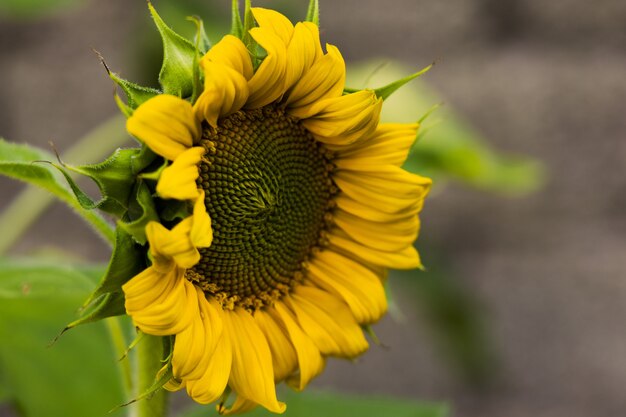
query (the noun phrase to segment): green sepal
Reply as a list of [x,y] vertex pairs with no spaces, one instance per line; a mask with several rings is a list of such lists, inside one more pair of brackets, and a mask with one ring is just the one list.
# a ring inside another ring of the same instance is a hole
[[193,44],[195,45],[196,49],[200,55],[204,55],[211,47],[211,42],[206,33],[206,32],[203,20],[198,16],[188,16],[187,19],[193,23],[196,24],[197,30],[193,40]]
[[[135,398],[129,401],[114,408],[111,412],[139,401],[151,398],[155,393],[162,389],[165,384],[173,378],[173,368],[171,362],[169,359],[167,365],[156,375],[154,383],[145,391]],[[167,337],[163,338],[167,340]]]
[[89,308],[87,313],[78,319],[68,324],[62,332],[61,334],[71,329],[80,325],[95,322],[110,317],[118,316],[126,314],[125,305],[124,306],[125,299],[122,292],[114,292],[102,295],[91,303],[92,307]]
[[184,201],[176,200],[168,200],[167,203],[160,212],[160,218],[165,221],[170,222],[177,220],[182,220],[188,217],[191,211],[188,202]]
[[319,0],[310,0],[308,8],[307,15],[305,20],[308,22],[312,22],[313,23],[319,27]]
[[142,181],[138,183],[135,197],[130,202],[128,209],[128,217],[133,220],[128,222],[122,221],[118,222],[118,227],[121,228],[133,238],[135,242],[143,245],[148,241],[144,230],[149,221],[159,221],[159,217],[156,210],[152,193],[146,183]]
[[153,88],[141,86],[119,77],[115,72],[109,72],[109,76],[124,92],[127,98],[127,106],[132,110],[134,110],[146,101],[153,97],[162,93],[161,91]]
[[92,304],[102,296],[111,293],[120,293],[122,285],[147,267],[144,261],[145,257],[145,250],[138,245],[133,237],[122,228],[118,227],[116,230],[116,239],[112,255],[104,275],[96,288],[83,305],[83,309]]
[[[138,171],[151,163],[155,156],[152,152],[136,149],[117,149],[107,160],[98,164],[78,166],[52,164],[63,174],[82,207],[86,209],[98,209],[122,218],[128,210]],[[82,191],[71,177],[68,170],[88,177],[95,181],[100,190],[102,197],[98,202],[94,202],[87,194]]]
[[192,43],[175,32],[163,21],[150,2],[148,7],[162,39],[163,45],[163,63],[159,75],[159,81],[164,93],[174,95],[185,98],[191,96],[193,93],[194,60],[198,52]]
[[195,24],[197,29],[194,39],[195,48],[198,53],[195,54],[193,61],[193,89],[191,99],[191,103],[194,103],[203,91],[203,81],[202,83],[203,73],[200,69],[199,61],[201,57],[200,53],[204,54],[210,47],[210,43],[204,29],[203,21],[198,16],[191,16],[186,19]]
[[[374,91],[377,97],[386,100],[392,94],[400,88],[409,82],[418,77],[422,75],[431,69],[434,64],[434,63],[417,72],[387,85],[376,89]],[[346,89],[343,90],[346,91]]]
[[93,49],[112,81],[122,89],[126,95],[127,99],[127,104],[123,103],[116,93],[114,98],[120,109],[128,118],[132,115],[132,111],[144,102],[156,95],[161,94],[161,91],[153,88],[141,86],[124,79],[117,74],[111,71],[104,58],[101,53],[94,49]]
[[239,10],[239,0],[232,0],[232,18],[231,31],[230,33],[240,39],[243,39],[244,29]]
[[244,19],[243,28],[242,41],[247,48],[250,52],[253,60],[253,65],[256,69],[260,63],[260,59],[257,58],[258,52],[258,44],[250,34],[249,31],[257,25],[251,10],[251,4],[250,0],[245,0],[244,13]]

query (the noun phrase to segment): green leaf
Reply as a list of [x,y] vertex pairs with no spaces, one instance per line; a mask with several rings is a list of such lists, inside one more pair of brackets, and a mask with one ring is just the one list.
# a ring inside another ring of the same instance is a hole
[[243,24],[241,18],[239,10],[239,0],[232,0],[231,10],[232,15],[231,34],[241,39],[243,38],[244,30]]
[[452,276],[445,269],[451,263],[445,259],[437,260],[435,255],[431,253],[427,255],[430,264],[427,272],[409,271],[391,271],[390,283],[395,283],[394,288],[405,296],[412,297],[416,306],[431,327],[437,347],[463,377],[475,385],[488,382],[493,375],[497,360],[494,354],[495,349],[487,332],[479,303],[460,284],[458,277]]
[[[447,405],[397,399],[386,397],[345,395],[334,393],[317,392],[308,390],[300,393],[289,392],[286,396],[279,394],[279,399],[286,402],[287,409],[283,416],[290,417],[307,417],[311,416],[340,417],[445,417],[449,415]],[[208,415],[207,408],[198,406],[190,409],[179,417],[204,417]],[[245,415],[251,417],[269,417],[275,415],[259,407]]]
[[97,300],[102,296],[111,293],[121,292],[121,286],[144,269],[146,266],[144,261],[145,257],[145,251],[135,242],[134,238],[123,229],[118,227],[116,230],[116,239],[112,255],[106,270],[101,279],[100,282],[84,304],[85,307]]
[[186,18],[196,25],[196,33],[193,40],[193,43],[199,53],[197,56],[205,54],[211,47],[211,43],[206,33],[206,32],[203,20],[197,16],[190,16]]
[[545,173],[543,167],[539,162],[523,156],[497,153],[487,145],[483,138],[470,127],[452,114],[448,113],[445,120],[429,129],[415,146],[405,164],[405,169],[414,172],[433,177],[435,181],[439,179],[454,179],[478,188],[510,195],[522,195],[538,189],[545,182]]
[[434,63],[415,73],[393,82],[383,87],[377,88],[375,90],[376,96],[385,100],[392,94],[400,88],[409,82],[422,75],[431,69]]
[[114,354],[102,323],[86,327],[77,332],[66,335],[55,344],[49,347],[50,342],[63,326],[74,317],[76,307],[88,293],[94,282],[94,277],[101,272],[101,268],[86,268],[69,265],[57,259],[53,261],[32,259],[12,260],[0,259],[0,346],[0,375],[8,386],[6,390],[10,400],[23,417],[47,417],[122,416],[122,412],[107,414],[110,409],[124,400]]
[[307,13],[306,20],[307,22],[311,22],[318,26],[319,28],[319,0],[310,0]]
[[0,14],[4,14],[16,18],[37,18],[55,13],[57,13],[85,2],[84,0],[2,0],[0,3]]
[[60,175],[50,165],[36,161],[51,161],[56,158],[46,151],[25,145],[20,145],[0,139],[0,174],[38,186],[50,192],[73,209],[111,243],[114,239],[114,231],[107,221],[95,212],[84,209],[79,202],[66,187]]
[[[509,195],[521,195],[534,191],[543,185],[545,178],[545,172],[540,162],[523,155],[512,155],[499,152],[467,122],[462,119],[449,105],[436,109],[433,113],[422,125],[418,134],[418,139],[404,166],[409,171],[434,178],[435,187],[439,187],[447,180],[454,180],[466,185],[488,191]],[[385,122],[406,122],[413,123],[430,112],[435,104],[442,102],[442,97],[422,82],[416,81],[395,92],[386,100],[382,111],[381,120]],[[406,72],[405,67],[392,62],[382,67],[376,61],[349,68],[347,82],[351,85],[365,84],[363,89],[371,84],[388,84]]]
[[198,52],[192,43],[175,32],[163,21],[154,8],[151,3],[148,3],[149,9],[161,36],[163,44],[163,62],[159,77],[159,81],[164,93],[175,95],[185,98],[193,95],[194,63]]

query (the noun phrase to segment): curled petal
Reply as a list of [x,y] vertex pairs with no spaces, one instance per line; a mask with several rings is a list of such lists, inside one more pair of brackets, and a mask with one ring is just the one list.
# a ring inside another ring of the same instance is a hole
[[370,165],[376,165],[391,164],[399,167],[404,163],[413,144],[415,142],[419,125],[417,123],[405,124],[379,124],[374,133],[366,140],[356,143],[352,146],[343,149],[338,156],[339,159],[349,159],[366,161]]
[[382,99],[378,99],[373,91],[362,90],[356,93],[345,95],[340,97],[323,100],[312,105],[310,112],[316,116],[303,120],[303,124],[319,141],[332,145],[348,145],[371,134],[375,130],[379,120],[382,106]]
[[198,306],[194,286],[184,278],[184,270],[180,268],[173,268],[164,274],[150,266],[122,286],[125,296],[125,307],[127,312],[132,318],[135,325],[145,333],[159,336],[179,334],[190,326],[198,315]]
[[[319,30],[317,26],[309,22],[301,22],[297,23],[292,37],[287,48],[287,65],[285,77],[285,89],[288,90],[302,78],[303,74],[307,73],[313,64],[323,56],[319,36]],[[338,95],[342,95],[340,90]]]
[[251,36],[266,50],[267,55],[247,84],[250,94],[245,107],[253,109],[259,108],[275,101],[285,93],[284,78],[287,62],[286,44],[274,31],[266,28],[257,27],[250,30]]
[[204,90],[194,105],[193,110],[198,121],[204,119],[213,127],[217,127],[217,122],[219,118],[235,112],[241,109],[248,100],[249,94],[248,81],[240,72],[227,65],[218,62],[206,61],[204,65],[205,79],[205,83]]
[[375,322],[387,311],[387,303],[384,288],[377,274],[360,263],[333,251],[320,251],[311,262],[308,271],[310,279],[318,286],[337,295],[346,302],[359,324],[370,324]]
[[173,161],[183,152],[192,146],[201,137],[201,125],[194,119],[191,103],[172,95],[160,94],[148,100],[138,107],[127,121],[127,130],[144,143],[154,152],[168,159]]
[[278,12],[270,9],[256,7],[251,9],[254,17],[260,27],[271,31],[281,39],[285,45],[288,45],[294,32],[294,26],[285,16]]
[[368,344],[360,327],[351,313],[347,305],[334,295],[313,286],[301,285],[295,288],[292,294],[285,299],[296,316],[299,324],[306,334],[310,336],[322,354],[351,358],[359,355],[367,350]]
[[209,62],[219,63],[227,66],[238,72],[247,80],[251,78],[253,74],[253,68],[249,51],[240,39],[232,35],[226,35],[206,53],[200,62],[200,66],[205,69]]
[[186,150],[179,155],[170,166],[164,169],[157,185],[156,190],[160,197],[165,198],[181,200],[191,200],[196,199],[199,195],[196,181],[199,175],[198,166],[205,152],[204,147],[193,147]]
[[[329,99],[341,97],[343,92],[346,74],[345,63],[341,54],[335,46],[331,45],[327,45],[328,53],[317,60],[296,82],[293,88],[289,93],[286,102],[289,113],[298,118],[305,119],[312,117],[324,111],[325,107],[319,105],[321,101]],[[330,102],[326,102],[326,106],[330,106]]]
[[178,224],[170,231],[158,222],[149,222],[146,228],[146,233],[150,246],[150,251],[153,257],[153,267],[162,270],[168,268],[172,260],[180,267],[185,268],[192,268],[200,259],[200,254],[190,238],[190,232],[193,225],[193,216],[189,216]]

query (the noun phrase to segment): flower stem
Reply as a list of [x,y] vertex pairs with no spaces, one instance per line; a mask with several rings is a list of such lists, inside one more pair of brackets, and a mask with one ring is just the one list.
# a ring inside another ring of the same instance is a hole
[[[161,337],[145,334],[136,349],[137,357],[137,381],[136,385],[137,389],[136,394],[138,396],[150,390],[154,384],[156,376],[162,365],[163,351],[163,342]],[[165,417],[167,414],[167,392],[162,389],[158,389],[151,395],[144,399],[142,399],[133,404],[136,408],[132,415],[136,417]]]

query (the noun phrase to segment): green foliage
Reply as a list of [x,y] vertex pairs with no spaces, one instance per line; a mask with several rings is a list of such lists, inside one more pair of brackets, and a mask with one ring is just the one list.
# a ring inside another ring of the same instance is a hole
[[[279,394],[279,398],[287,403],[287,409],[283,416],[288,417],[306,417],[313,416],[336,417],[445,417],[449,415],[448,409],[446,405],[379,397],[362,397],[332,393],[318,392],[309,390],[299,393],[290,393],[286,395]],[[217,414],[209,412],[206,407],[195,407],[178,417],[203,417]],[[245,414],[249,417],[270,417],[275,415],[259,407],[250,413]]]
[[175,95],[181,97],[188,97],[192,95],[194,91],[194,63],[199,52],[194,45],[186,39],[176,33],[168,26],[164,22],[149,2],[149,9],[162,39],[163,45],[163,62],[159,76],[159,81],[164,93]]
[[460,375],[473,384],[490,382],[495,367],[494,348],[487,334],[478,303],[459,283],[454,277],[446,274],[445,262],[436,262],[431,254],[429,258],[429,271],[390,271],[390,286],[415,301],[416,308],[423,316],[431,329],[440,352],[453,364]]
[[[543,184],[545,175],[541,163],[525,156],[514,156],[500,153],[493,149],[486,140],[448,106],[444,106],[435,110],[422,124],[419,134],[419,139],[405,165],[405,169],[423,175],[432,177],[437,188],[444,180],[454,180],[470,186],[489,191],[506,194],[524,194],[535,190]],[[394,92],[385,102],[381,119],[386,122],[415,122],[430,111],[442,98],[424,84],[414,82],[399,89],[396,89],[412,77],[400,78],[406,71],[401,65],[392,63],[382,66],[371,63],[366,63],[348,69],[349,85],[367,88],[377,85],[387,85],[380,90],[385,93]],[[423,70],[413,75],[419,75]]]
[[112,242],[114,238],[114,232],[110,225],[98,214],[83,208],[81,204],[67,188],[61,177],[50,164],[47,164],[41,161],[51,162],[56,158],[46,151],[25,145],[20,145],[0,139],[0,174],[38,186],[50,192],[73,209],[108,240]]
[[77,6],[86,2],[83,0],[2,0],[0,3],[0,15],[2,14],[18,18],[35,18],[59,12],[69,8]]
[[63,326],[75,316],[75,310],[93,286],[95,277],[103,271],[100,267],[76,267],[57,260],[52,261],[30,259],[14,260],[0,259],[0,349],[0,391],[5,393],[4,401],[10,401],[22,417],[85,417],[122,416],[123,412],[108,414],[109,410],[124,401],[117,369],[111,365],[116,359],[104,329],[104,322],[83,328],[80,332],[66,334],[50,347],[50,342]]

